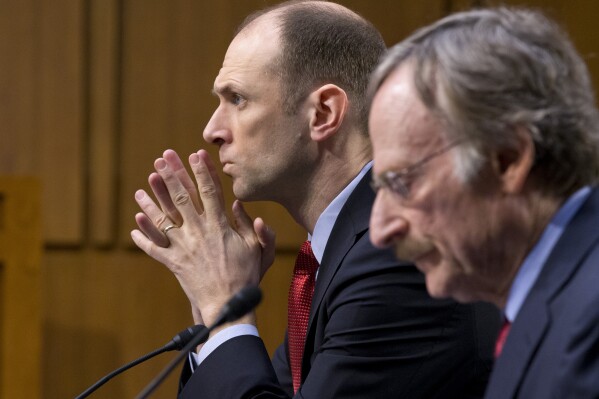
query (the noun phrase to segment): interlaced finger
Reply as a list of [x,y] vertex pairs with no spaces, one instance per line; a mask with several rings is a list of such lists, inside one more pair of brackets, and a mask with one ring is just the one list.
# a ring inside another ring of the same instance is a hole
[[221,181],[216,168],[210,156],[207,151],[202,149],[197,152],[197,154],[204,163],[210,175],[215,188],[216,194],[220,201],[220,206],[225,210],[225,205],[224,198]]
[[224,207],[224,201],[219,180],[217,175],[210,172],[209,166],[206,162],[206,159],[210,159],[205,151],[199,151],[198,153],[192,154],[189,158],[191,167],[197,183],[200,196],[205,212],[206,218],[212,221],[223,225],[227,223],[227,218]]
[[173,150],[168,149],[163,153],[163,157],[167,162],[169,166],[173,171],[185,188],[189,193],[192,201],[198,213],[202,213],[203,211],[195,183],[187,171],[183,163],[177,153]]
[[163,158],[158,158],[154,164],[156,170],[162,179],[169,194],[171,200],[175,207],[182,217],[181,225],[185,224],[185,222],[197,219],[198,215],[197,211],[192,199],[191,195],[179,179],[175,172]]
[[171,197],[168,189],[161,176],[157,173],[151,173],[148,179],[149,184],[166,218],[170,219],[175,224],[179,226],[183,223],[183,219]]
[[135,217],[136,222],[143,233],[158,246],[165,247],[169,246],[169,241],[162,230],[169,225],[174,224],[174,222],[168,218],[154,202],[150,196],[143,190],[138,190],[135,195],[135,198],[143,213],[138,213]]

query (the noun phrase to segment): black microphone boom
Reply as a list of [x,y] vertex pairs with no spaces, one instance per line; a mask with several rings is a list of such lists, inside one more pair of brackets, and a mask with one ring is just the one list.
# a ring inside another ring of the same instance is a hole
[[178,351],[182,349],[199,333],[207,328],[206,326],[200,324],[193,326],[189,327],[175,335],[171,341],[164,347],[167,351],[178,350]]
[[247,286],[234,295],[223,307],[217,319],[217,320],[211,328],[212,329],[227,322],[235,321],[248,313],[256,307],[260,302],[262,298],[261,290],[257,287],[253,286]]
[[211,331],[224,323],[234,321],[248,313],[256,307],[260,302],[262,298],[262,294],[260,288],[253,286],[247,286],[242,289],[229,300],[223,307],[217,319],[214,324],[198,333],[180,352],[139,394],[135,399],[145,399],[157,388],[183,359],[189,351],[199,345],[203,340],[205,341]]
[[186,346],[190,341],[204,330],[208,329],[202,325],[194,325],[196,326],[189,327],[174,336],[172,340],[161,348],[147,354],[117,369],[103,377],[75,398],[76,399],[84,399],[115,376],[159,354],[169,351],[176,350],[180,350]]

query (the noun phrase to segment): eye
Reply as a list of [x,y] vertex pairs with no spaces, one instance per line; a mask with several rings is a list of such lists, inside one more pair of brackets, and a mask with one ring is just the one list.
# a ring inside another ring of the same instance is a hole
[[395,172],[389,171],[385,176],[386,182],[388,187],[394,192],[404,198],[408,196],[411,183],[412,182],[407,173]]
[[240,95],[236,93],[232,93],[230,97],[230,101],[233,105],[238,106],[242,105],[246,100],[245,99],[245,98]]

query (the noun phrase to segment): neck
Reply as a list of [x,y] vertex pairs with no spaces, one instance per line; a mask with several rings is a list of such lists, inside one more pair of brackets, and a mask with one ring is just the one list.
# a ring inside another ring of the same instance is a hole
[[288,211],[298,224],[305,228],[309,233],[313,233],[316,222],[325,209],[354,178],[358,175],[361,170],[371,159],[370,149],[365,147],[362,151],[354,152],[351,157],[337,157],[330,153],[324,155],[316,167],[309,181],[305,183],[303,192],[287,199],[282,204]]
[[522,234],[512,234],[512,239],[506,240],[511,242],[514,256],[510,262],[506,262],[502,268],[505,272],[501,278],[496,280],[495,285],[496,289],[489,292],[489,297],[483,299],[493,303],[501,309],[505,308],[510,290],[518,272],[528,255],[537,244],[548,224],[563,203],[563,199],[559,199],[542,195],[537,193],[533,193],[525,199],[527,205],[524,209],[528,210],[521,215],[524,227]]

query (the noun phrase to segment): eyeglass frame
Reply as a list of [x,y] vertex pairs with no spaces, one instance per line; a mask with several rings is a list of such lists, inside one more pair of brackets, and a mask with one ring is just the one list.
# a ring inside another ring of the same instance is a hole
[[384,189],[388,188],[391,192],[398,194],[403,200],[408,199],[410,192],[408,185],[405,181],[405,178],[419,168],[420,168],[435,158],[447,152],[456,146],[464,142],[466,140],[456,140],[435,151],[414,163],[397,171],[389,170],[377,175],[372,175],[370,185],[373,191],[377,194],[380,189]]

